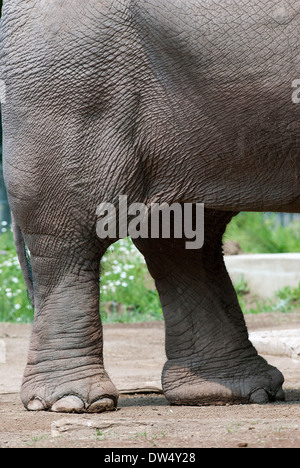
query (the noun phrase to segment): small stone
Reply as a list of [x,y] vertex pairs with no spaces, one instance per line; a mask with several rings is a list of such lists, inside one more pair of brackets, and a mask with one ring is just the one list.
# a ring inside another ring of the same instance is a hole
[[6,345],[4,340],[0,340],[0,364],[6,364]]
[[[90,419],[83,418],[77,417],[66,417],[52,422],[51,427],[51,436],[55,438],[64,435],[71,435],[75,433],[78,437],[79,432],[81,435],[85,434],[90,433],[90,431],[98,430],[102,430],[110,428],[114,425],[120,425],[123,423],[119,421],[115,422],[111,420],[103,419],[94,421]],[[127,423],[124,424],[127,425]]]

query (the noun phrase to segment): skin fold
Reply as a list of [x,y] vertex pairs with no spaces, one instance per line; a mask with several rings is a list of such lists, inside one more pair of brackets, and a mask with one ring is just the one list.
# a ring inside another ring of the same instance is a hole
[[[282,390],[283,375],[259,356],[249,341],[245,322],[223,260],[222,237],[230,220],[241,211],[300,212],[300,104],[294,103],[292,82],[300,78],[299,44],[300,1],[182,0],[4,0],[1,30],[1,78],[5,84],[6,103],[2,105],[4,142],[4,173],[14,224],[16,246],[35,312],[29,355],[22,388],[22,400],[27,409],[72,412],[98,412],[115,409],[119,395],[104,368],[102,327],[99,312],[99,280],[101,259],[112,240],[101,240],[96,235],[97,208],[102,202],[116,204],[120,195],[128,195],[128,203],[203,203],[205,207],[205,244],[201,250],[187,251],[184,239],[138,239],[135,243],[144,256],[159,292],[166,323],[166,344],[167,360],[162,377],[164,393],[171,404],[264,403],[284,398]],[[25,249],[25,243],[32,259],[29,272]]]

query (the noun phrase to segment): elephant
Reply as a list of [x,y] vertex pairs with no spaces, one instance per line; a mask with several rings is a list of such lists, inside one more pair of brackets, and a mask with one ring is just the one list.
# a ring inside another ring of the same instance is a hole
[[159,294],[164,315],[167,361],[162,372],[162,388],[170,405],[263,404],[285,399],[282,373],[260,356],[250,340],[245,320],[224,262],[222,244],[227,225],[239,212],[300,212],[300,112],[298,95],[300,72],[300,4],[291,0],[254,0],[248,3],[237,0],[86,0],[5,0],[1,19],[1,79],[5,86],[5,98],[2,102],[4,150],[4,174],[11,212],[16,246],[29,294],[34,306],[34,316],[27,363],[21,390],[22,403],[29,411],[82,412],[92,413],[115,410],[120,395],[105,369],[103,359],[103,330],[99,309],[101,260],[107,249],[120,238],[101,238],[97,235],[98,209],[102,202],[116,205],[120,196],[127,196],[129,203],[142,203],[148,206],[154,203],[204,205],[205,244],[199,249],[186,249],[185,237],[135,238],[134,243],[144,257]]

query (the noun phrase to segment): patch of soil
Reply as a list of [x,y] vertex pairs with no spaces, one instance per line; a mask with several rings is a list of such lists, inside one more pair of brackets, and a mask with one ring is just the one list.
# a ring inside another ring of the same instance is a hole
[[[283,357],[265,356],[270,363],[277,366],[285,375],[286,402],[263,405],[246,405],[215,407],[170,407],[161,392],[160,381],[161,370],[165,361],[164,344],[164,324],[160,322],[147,324],[127,325],[109,325],[104,328],[106,367],[114,382],[122,392],[118,410],[111,413],[91,415],[68,415],[49,413],[31,413],[26,411],[20,402],[19,391],[25,366],[31,326],[27,325],[0,324],[0,339],[5,340],[7,364],[0,364],[0,447],[5,448],[81,448],[152,448],[252,447],[293,448],[300,448],[300,361]],[[300,328],[300,312],[292,314],[263,314],[246,318],[250,330]]]

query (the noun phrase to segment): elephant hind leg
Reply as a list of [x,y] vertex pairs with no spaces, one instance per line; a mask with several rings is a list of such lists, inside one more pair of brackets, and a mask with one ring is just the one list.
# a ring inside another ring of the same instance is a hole
[[201,250],[186,250],[184,240],[161,239],[139,240],[135,243],[145,257],[150,271],[155,280],[162,304],[166,325],[166,351],[168,360],[163,370],[163,386],[166,397],[170,403],[179,405],[186,404],[190,405],[263,402],[283,398],[282,386],[284,378],[279,371],[268,364],[257,352],[249,340],[245,321],[233,286],[225,267],[222,250],[222,238],[227,224],[234,214],[208,210],[205,214],[205,244]]

